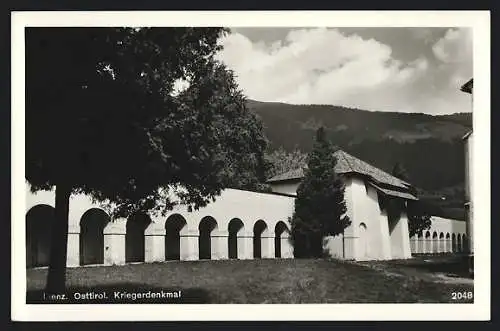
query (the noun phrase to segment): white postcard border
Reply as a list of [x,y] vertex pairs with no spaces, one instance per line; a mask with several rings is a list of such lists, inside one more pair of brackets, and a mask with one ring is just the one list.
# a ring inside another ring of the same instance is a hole
[[[12,88],[11,130],[12,134],[12,185],[12,226],[11,230],[12,262],[11,316],[13,320],[26,321],[95,321],[242,320],[424,320],[490,320],[490,314],[490,146],[490,11],[277,11],[261,12],[233,11],[215,12],[177,11],[173,12],[157,11],[91,12],[41,11],[37,12],[12,12],[11,20]],[[473,166],[475,170],[472,178],[474,211],[475,263],[474,304],[311,304],[289,305],[185,305],[136,304],[76,305],[26,305],[25,216],[25,166],[24,115],[25,97],[24,28],[43,26],[179,26],[276,27],[280,26],[315,27],[319,26],[350,27],[473,27],[474,58],[474,103],[473,107],[474,149]]]

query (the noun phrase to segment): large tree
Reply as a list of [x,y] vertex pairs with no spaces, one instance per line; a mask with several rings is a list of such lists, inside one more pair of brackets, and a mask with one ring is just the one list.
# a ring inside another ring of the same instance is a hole
[[292,227],[291,231],[295,257],[302,258],[323,256],[323,241],[326,236],[335,236],[342,233],[351,222],[346,214],[346,206],[344,198],[345,187],[342,179],[335,171],[336,159],[334,155],[335,147],[326,139],[324,128],[318,128],[316,135],[316,140],[312,151],[308,156],[304,177],[297,190],[297,196],[295,200],[295,210],[291,222]]
[[[428,207],[424,203],[420,201],[409,200],[407,203],[406,210],[408,218],[409,233],[410,237],[430,228],[431,224],[431,217],[428,211]],[[410,178],[402,162],[397,162],[393,168],[392,174],[396,177],[409,183]],[[419,195],[416,189],[412,187],[411,191],[415,196]]]
[[72,193],[84,193],[99,201],[113,203],[113,216],[127,217],[138,211],[157,213],[167,211],[174,203],[165,193],[167,188],[175,188],[183,204],[198,208],[209,202],[225,187],[257,189],[264,176],[263,152],[267,144],[260,121],[247,110],[245,98],[237,87],[232,73],[216,60],[215,56],[221,48],[217,40],[227,31],[222,28],[26,28],[26,178],[33,191],[55,189],[55,218],[47,284],[47,292],[59,293],[65,289],[69,200]]

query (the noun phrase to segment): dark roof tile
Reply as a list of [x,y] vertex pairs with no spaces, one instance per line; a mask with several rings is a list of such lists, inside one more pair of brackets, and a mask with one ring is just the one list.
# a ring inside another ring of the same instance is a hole
[[[355,173],[364,175],[369,177],[376,182],[393,186],[407,190],[410,184],[383,171],[341,150],[337,150],[334,154],[337,158],[337,162],[335,168],[336,172],[341,174],[346,173]],[[304,177],[304,173],[302,168],[298,168],[275,176],[266,181],[269,183],[295,179],[300,179]]]
[[473,88],[473,80],[471,77],[471,79],[461,86],[460,90],[464,92],[472,94]]

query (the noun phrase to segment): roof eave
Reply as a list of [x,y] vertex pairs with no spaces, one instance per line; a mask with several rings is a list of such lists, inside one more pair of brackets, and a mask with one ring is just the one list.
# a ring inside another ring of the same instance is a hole
[[267,180],[266,183],[279,183],[283,182],[292,181],[300,180],[304,177],[291,177],[293,178],[279,179],[272,179],[272,178]]
[[472,134],[473,130],[469,130],[462,138],[462,140],[465,140],[466,139]]
[[357,175],[366,179],[370,182],[376,185],[393,187],[396,189],[403,189],[408,190],[413,187],[413,185],[404,181],[400,180],[404,186],[396,186],[390,183],[386,182],[381,182],[376,179],[370,175],[354,171],[345,174]]
[[467,93],[472,94],[473,84],[473,80],[471,77],[471,79],[461,86],[460,90]]
[[371,186],[375,188],[377,191],[382,193],[383,194],[402,199],[418,201],[420,199],[417,197],[409,192],[401,192],[387,188],[379,187],[376,183],[370,182]]

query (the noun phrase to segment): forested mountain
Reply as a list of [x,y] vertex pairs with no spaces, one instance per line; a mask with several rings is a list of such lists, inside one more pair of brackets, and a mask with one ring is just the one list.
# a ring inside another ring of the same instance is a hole
[[[276,149],[281,146],[286,150],[291,151],[296,148],[308,153],[312,146],[315,131],[320,125],[325,126],[328,138],[345,151],[390,173],[396,161],[402,162],[407,170],[413,184],[422,190],[423,196],[453,208],[462,208],[463,200],[464,171],[464,148],[462,137],[472,126],[472,113],[460,113],[436,116],[418,113],[406,113],[371,111],[327,105],[293,105],[281,103],[260,102],[248,100],[249,108],[256,112],[262,119],[271,149]],[[458,209],[456,214],[461,214]]]

